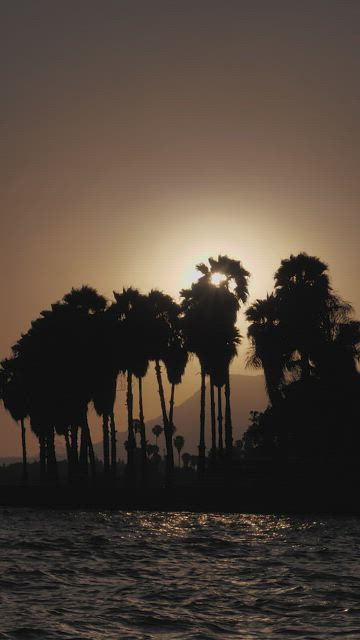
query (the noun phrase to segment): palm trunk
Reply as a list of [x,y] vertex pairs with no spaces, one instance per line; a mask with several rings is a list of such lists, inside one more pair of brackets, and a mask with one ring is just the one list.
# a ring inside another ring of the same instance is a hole
[[72,479],[79,478],[79,463],[78,440],[78,426],[72,425],[70,427],[70,435],[71,457],[71,463],[72,467],[71,474]]
[[172,435],[167,415],[164,391],[162,381],[161,370],[159,360],[155,360],[155,369],[158,385],[158,389],[159,393],[162,412],[167,455],[166,456],[166,476],[168,485],[172,485],[173,481],[174,465],[174,459],[172,441]]
[[222,458],[223,454],[223,424],[222,403],[222,395],[221,388],[222,387],[218,386],[218,440],[219,458]]
[[73,425],[71,425],[70,430],[71,447],[72,453],[72,459],[75,466],[77,467],[77,466],[79,462],[78,441],[78,427]]
[[232,428],[231,408],[230,399],[230,382],[229,371],[227,371],[225,385],[225,439],[226,455],[227,463],[231,465],[232,459],[232,449],[233,445]]
[[169,423],[170,427],[173,426],[173,422],[174,406],[174,400],[175,386],[173,383],[171,386],[171,391],[169,407]]
[[87,437],[85,421],[81,424],[80,447],[80,454],[79,459],[80,473],[82,477],[86,478],[88,474],[88,439]]
[[134,485],[135,477],[134,451],[136,444],[134,435],[133,416],[133,403],[132,380],[132,372],[128,370],[127,375],[127,402],[128,424],[128,431],[127,454],[127,480],[130,485]]
[[67,457],[68,471],[68,480],[70,484],[72,480],[74,473],[73,454],[70,439],[69,432],[66,428],[64,435],[66,448]]
[[27,483],[28,478],[27,467],[27,460],[26,439],[26,430],[24,420],[22,417],[20,421],[21,425],[21,429],[22,449],[22,481],[23,483]]
[[203,477],[205,470],[205,420],[206,382],[206,377],[205,370],[203,366],[201,366],[201,387],[200,410],[200,437],[198,451],[199,449],[198,464],[198,473],[199,477]]
[[116,432],[116,428],[114,414],[113,410],[110,415],[110,426],[111,448],[111,475],[114,481],[116,477],[117,463],[117,453]]
[[55,449],[54,434],[54,430],[52,427],[46,437],[47,451],[48,473],[48,479],[52,482],[57,482],[58,476],[57,467],[57,463]]
[[146,440],[145,424],[144,417],[143,406],[142,383],[142,379],[140,376],[138,380],[139,400],[139,418],[141,427],[141,431],[140,435],[141,439],[142,463],[142,484],[145,485],[147,477],[147,463]]
[[102,422],[103,438],[103,452],[104,470],[104,474],[107,478],[109,474],[109,463],[110,465],[109,458],[109,415],[104,412],[102,418],[103,418]]
[[46,460],[46,444],[45,435],[40,433],[39,438],[39,448],[40,470],[40,482],[42,483],[46,482],[47,469]]
[[211,376],[210,381],[210,399],[211,421],[211,434],[212,438],[211,461],[211,465],[213,469],[216,467],[216,424],[215,411],[215,407],[214,384],[213,379]]
[[89,456],[89,458],[91,473],[92,480],[94,481],[96,477],[96,464],[95,457],[92,440],[88,422],[87,417],[85,415],[84,424],[87,443],[87,448]]
[[309,360],[309,356],[307,352],[303,350],[301,353],[301,361],[300,359],[301,364],[302,378],[306,380],[310,377],[311,371]]

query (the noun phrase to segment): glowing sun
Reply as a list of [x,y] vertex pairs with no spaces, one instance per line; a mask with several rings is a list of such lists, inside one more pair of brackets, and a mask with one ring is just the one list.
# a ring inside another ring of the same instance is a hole
[[223,283],[226,279],[226,276],[223,274],[216,272],[211,275],[211,283],[216,286],[218,286]]

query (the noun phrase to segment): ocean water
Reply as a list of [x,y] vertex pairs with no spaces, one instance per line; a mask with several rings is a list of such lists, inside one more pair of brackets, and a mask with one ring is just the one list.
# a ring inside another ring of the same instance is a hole
[[360,520],[351,518],[303,517],[177,513],[54,511],[2,509],[0,513],[0,639],[94,640],[153,639],[197,639],[240,638],[246,640],[276,638],[323,638],[360,639]]

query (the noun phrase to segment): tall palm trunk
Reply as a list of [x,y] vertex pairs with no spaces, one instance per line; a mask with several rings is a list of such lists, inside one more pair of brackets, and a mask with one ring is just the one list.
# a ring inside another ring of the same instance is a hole
[[169,422],[171,428],[173,425],[174,404],[175,385],[176,384],[172,384],[171,387],[171,392],[169,406]]
[[127,403],[128,425],[127,459],[127,479],[129,484],[133,485],[135,480],[135,465],[134,452],[136,445],[134,433],[133,416],[133,402],[132,379],[132,372],[128,369],[127,376]]
[[74,468],[73,455],[71,443],[70,438],[69,431],[70,430],[66,429],[64,435],[67,456],[68,472],[68,480],[70,484],[74,476]]
[[74,465],[77,466],[79,462],[78,441],[78,426],[74,425],[71,425],[70,430],[70,438],[72,454],[72,457]]
[[46,448],[46,441],[45,436],[42,432],[39,436],[39,448],[40,470],[40,482],[42,483],[46,482],[47,468],[46,459],[47,461]]
[[203,477],[205,470],[205,418],[206,386],[206,377],[205,368],[201,365],[201,386],[200,409],[200,437],[198,451],[199,449],[198,464],[198,473],[199,477]]
[[89,456],[89,458],[91,473],[92,480],[95,480],[96,476],[96,463],[92,440],[88,422],[86,414],[84,420],[84,425],[87,442],[87,448]]
[[311,373],[311,369],[309,361],[309,355],[306,350],[303,349],[301,352],[301,357],[300,364],[301,368],[302,376],[305,380],[309,378]]
[[229,371],[227,371],[225,385],[225,439],[226,455],[227,463],[231,463],[232,459],[232,449],[233,445],[232,428],[231,406],[230,399],[230,382]]
[[147,475],[147,462],[146,441],[146,437],[144,415],[143,406],[142,383],[142,379],[140,376],[138,379],[139,405],[139,417],[141,430],[140,433],[141,442],[142,462],[142,482],[145,486]]
[[114,414],[113,409],[110,414],[110,426],[111,448],[111,475],[114,480],[116,477],[117,463],[116,428]]
[[52,427],[46,436],[47,455],[48,471],[48,479],[52,482],[56,482],[58,478],[57,465],[54,437],[54,428]]
[[102,422],[103,438],[103,452],[104,470],[104,474],[107,478],[109,474],[109,468],[110,464],[109,457],[109,415],[104,411],[102,418],[103,418]]
[[22,481],[23,483],[27,483],[28,476],[27,469],[27,460],[26,439],[26,430],[24,420],[22,417],[20,421],[21,425],[21,429],[22,449]]
[[222,393],[221,386],[218,386],[218,440],[219,458],[223,458],[223,424],[222,403]]
[[210,378],[210,399],[211,421],[211,435],[212,439],[211,458],[211,465],[213,469],[216,467],[216,459],[217,455],[216,446],[216,426],[215,407],[214,384],[212,376]]
[[158,385],[158,390],[160,398],[160,402],[162,411],[165,439],[166,443],[166,448],[167,452],[166,459],[166,474],[167,482],[170,486],[173,482],[174,464],[173,446],[172,443],[172,435],[170,426],[169,421],[167,415],[164,391],[162,382],[161,369],[160,365],[159,360],[155,360],[155,369]]
[[88,473],[88,439],[87,437],[85,421],[81,424],[80,445],[80,450],[79,461],[80,473],[83,478],[87,477]]
[[71,475],[72,479],[79,477],[79,462],[78,439],[78,425],[70,425],[70,435],[71,457],[71,464],[72,468],[71,471]]

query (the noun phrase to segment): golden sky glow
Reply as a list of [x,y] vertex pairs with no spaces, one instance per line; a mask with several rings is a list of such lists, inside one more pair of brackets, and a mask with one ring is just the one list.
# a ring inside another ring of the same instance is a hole
[[[0,59],[3,96],[1,104],[1,191],[0,282],[2,297],[0,351],[3,358],[22,330],[26,331],[32,319],[72,287],[87,283],[111,298],[112,290],[131,285],[146,291],[156,286],[178,298],[179,290],[192,284],[195,265],[221,253],[240,260],[250,273],[250,302],[272,290],[274,272],[283,258],[303,250],[328,262],[334,288],[360,312],[359,269],[359,171],[360,161],[359,116],[360,5],[358,1],[289,1],[151,0],[79,0],[75,3],[28,0],[24,2],[4,1],[0,9]],[[245,345],[233,370],[243,371]],[[240,318],[240,331],[245,336],[247,326]]]

